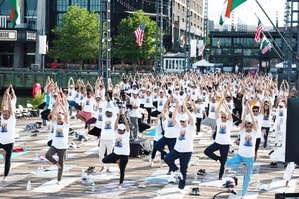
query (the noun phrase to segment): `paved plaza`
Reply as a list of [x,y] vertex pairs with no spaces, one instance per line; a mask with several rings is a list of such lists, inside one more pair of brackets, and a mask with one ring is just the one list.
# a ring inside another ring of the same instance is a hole
[[[218,180],[218,175],[219,163],[207,158],[203,153],[204,148],[211,143],[211,133],[209,129],[204,127],[202,132],[197,135],[194,141],[194,152],[191,161],[191,165],[188,170],[187,185],[185,189],[185,194],[178,193],[177,182],[173,183],[168,182],[169,176],[166,175],[168,169],[165,165],[161,167],[158,161],[151,168],[146,156],[136,157],[130,157],[127,167],[124,185],[122,189],[117,188],[119,177],[118,169],[115,165],[111,165],[110,173],[97,171],[88,176],[90,182],[96,183],[94,187],[82,183],[82,170],[86,170],[90,166],[95,166],[96,170],[100,168],[98,156],[98,142],[96,137],[88,135],[88,140],[83,142],[78,140],[71,134],[69,138],[69,142],[74,142],[78,147],[67,151],[68,156],[65,163],[62,181],[58,186],[56,182],[57,168],[44,159],[44,155],[48,149],[47,142],[48,134],[47,130],[41,130],[35,133],[25,128],[27,124],[34,124],[39,118],[25,118],[17,121],[17,132],[18,136],[14,148],[24,148],[26,151],[13,153],[11,172],[6,183],[0,182],[0,190],[2,198],[173,198],[212,198],[218,193],[223,192],[215,198],[240,198],[240,193],[242,185],[242,179],[241,172],[237,170],[227,170],[224,176],[223,180]],[[285,187],[285,182],[282,178],[284,170],[284,164],[278,164],[278,168],[270,168],[270,160],[268,154],[274,146],[270,147],[266,149],[260,148],[255,166],[249,191],[249,198],[275,198],[275,193],[299,193],[298,179],[299,175],[297,168],[288,187]],[[238,184],[233,190],[238,194],[226,193],[227,189],[223,187],[226,177],[237,176],[239,180]],[[71,127],[78,133],[85,132],[84,124],[75,119],[71,119]],[[200,196],[195,196],[189,195],[193,187],[199,187],[200,191]],[[208,174],[204,176],[198,176],[194,175],[200,169],[205,169]],[[236,138],[238,132],[236,126],[232,135],[232,141]],[[154,138],[148,133],[144,133],[144,138],[151,140]],[[3,173],[3,158],[1,158],[0,172]],[[27,186],[29,180],[31,183],[31,188]],[[230,152],[229,156],[233,156],[234,152]]]

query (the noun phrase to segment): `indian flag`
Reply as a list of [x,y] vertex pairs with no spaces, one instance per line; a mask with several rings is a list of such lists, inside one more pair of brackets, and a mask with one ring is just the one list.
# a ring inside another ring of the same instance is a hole
[[230,15],[233,10],[241,4],[245,2],[247,0],[225,0],[223,5],[223,9],[220,17],[219,24],[222,25],[223,25],[223,24],[227,18],[230,18]]
[[179,44],[181,48],[183,48],[185,44],[185,34],[183,33],[177,41]]
[[264,34],[260,45],[260,47],[261,53],[264,54],[272,48],[272,44],[271,43]]
[[12,24],[13,29],[16,25],[20,23],[20,19],[19,15],[20,11],[20,4],[19,0],[10,0],[11,5],[12,3],[12,8],[10,13],[9,18],[10,19],[12,23]]

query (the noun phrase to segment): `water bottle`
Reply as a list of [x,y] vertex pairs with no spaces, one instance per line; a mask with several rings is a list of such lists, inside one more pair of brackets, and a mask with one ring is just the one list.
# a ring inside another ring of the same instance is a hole
[[28,180],[26,188],[27,191],[30,191],[31,189],[31,182],[32,181]]
[[93,194],[95,191],[95,184],[94,181],[91,185],[91,190]]

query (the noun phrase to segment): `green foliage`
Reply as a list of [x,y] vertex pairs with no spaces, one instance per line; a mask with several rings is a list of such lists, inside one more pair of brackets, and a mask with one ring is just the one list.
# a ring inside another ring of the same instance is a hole
[[[115,42],[113,47],[112,45],[112,54],[117,60],[122,60],[126,63],[130,63],[134,64],[139,60],[152,60],[155,53],[155,49],[156,27],[156,22],[152,20],[147,16],[145,16],[143,11],[140,10],[134,13],[133,16],[125,18],[121,21],[118,28],[119,32],[119,35],[115,37]],[[145,28],[142,47],[137,46],[133,32],[145,21]]]
[[53,58],[57,58],[63,61],[68,61],[70,60],[79,61],[91,59],[97,59],[99,52],[99,46],[100,24],[99,17],[97,13],[86,11],[88,10],[84,8],[80,8],[77,4],[69,7],[68,11],[63,15],[61,20],[61,24],[55,27],[52,31],[55,36],[53,43],[54,48],[49,50],[49,56]]
[[44,103],[45,97],[45,93],[41,93],[43,94],[37,95],[33,98],[33,105],[32,103],[34,109],[35,108],[36,108],[43,103]]

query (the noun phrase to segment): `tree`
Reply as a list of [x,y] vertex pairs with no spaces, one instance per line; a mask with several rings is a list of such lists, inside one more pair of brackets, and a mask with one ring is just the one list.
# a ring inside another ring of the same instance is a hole
[[[152,60],[155,53],[155,48],[156,26],[156,22],[152,20],[147,16],[145,16],[143,11],[140,10],[134,13],[132,17],[129,17],[122,19],[118,28],[119,32],[119,35],[115,37],[115,42],[112,49],[112,58],[125,61],[126,63],[130,63],[134,64],[140,60]],[[144,32],[143,43],[141,47],[137,46],[133,32],[143,23],[145,23],[145,28]]]
[[100,24],[99,17],[97,13],[88,11],[84,8],[80,8],[77,4],[69,7],[68,11],[62,16],[61,23],[52,30],[56,38],[53,41],[53,48],[49,50],[49,56],[53,58],[57,58],[63,61],[67,61],[71,60],[75,62],[81,62],[84,60],[97,59],[99,52],[99,44]]

